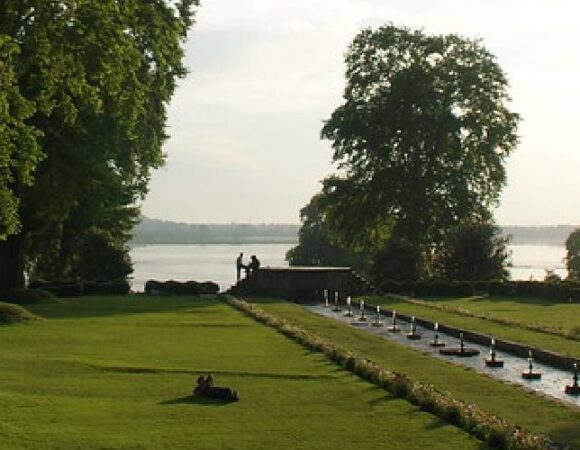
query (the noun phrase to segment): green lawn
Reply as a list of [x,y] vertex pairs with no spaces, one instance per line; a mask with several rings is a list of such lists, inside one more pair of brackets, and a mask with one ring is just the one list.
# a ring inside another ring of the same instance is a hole
[[[461,328],[477,331],[493,336],[522,343],[534,347],[540,348],[575,357],[580,359],[580,341],[568,339],[563,337],[534,331],[515,326],[496,323],[488,320],[463,316],[452,312],[435,310],[426,306],[409,303],[397,298],[389,297],[369,297],[368,301],[372,304],[379,304],[387,308]],[[499,316],[506,310],[506,317],[523,321],[534,320],[538,317],[543,316],[550,317],[550,324],[561,323],[571,327],[580,325],[580,305],[571,304],[557,305],[552,303],[543,305],[539,302],[527,303],[519,303],[515,300],[507,301],[505,307],[500,304],[494,304],[493,300],[482,301],[482,304],[477,312],[487,314]],[[464,299],[462,303],[455,303],[452,299],[440,300],[439,303],[476,311],[466,305],[472,304],[480,304],[479,301]],[[517,305],[521,306],[522,312],[518,315],[516,311]]]
[[385,368],[405,373],[415,379],[451,392],[458,399],[479,405],[482,409],[528,429],[533,432],[547,435],[560,442],[568,444],[575,448],[580,448],[580,410],[527,392],[516,386],[500,382],[462,367],[425,355],[414,350],[383,339],[370,333],[350,327],[343,323],[312,314],[299,306],[279,300],[265,299],[249,299],[265,310],[299,324],[303,328],[310,330],[342,347],[353,350],[362,358],[368,358],[383,364]]
[[[155,299],[134,296],[65,300],[59,304],[37,306],[30,310],[49,320],[29,325],[0,326],[0,448],[13,450],[24,449],[324,449],[333,448],[366,449],[470,449],[483,448],[479,441],[377,388],[330,363],[319,354],[311,353],[273,330],[257,323],[230,307],[214,299],[161,298]],[[191,400],[188,395],[198,374],[212,371],[218,384],[230,385],[239,391],[241,402],[226,404],[215,401]]]
[[569,332],[575,329],[580,329],[580,303],[559,303],[549,300],[537,298],[498,297],[492,296],[471,296],[461,298],[439,297],[427,299],[430,302],[447,305],[454,308],[461,308],[475,313],[514,320],[531,325],[538,325],[553,328],[565,332]]

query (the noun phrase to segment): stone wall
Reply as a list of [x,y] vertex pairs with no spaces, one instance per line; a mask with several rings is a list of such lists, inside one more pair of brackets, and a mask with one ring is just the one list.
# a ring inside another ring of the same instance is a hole
[[359,276],[349,267],[295,267],[275,268],[268,267],[259,269],[259,273],[247,279],[243,280],[231,289],[232,294],[248,294],[266,296],[272,296],[288,298],[297,301],[320,300],[325,289],[333,293],[329,299],[333,300],[334,291],[338,291],[340,298],[344,299],[347,295],[361,295],[369,293],[373,288]]

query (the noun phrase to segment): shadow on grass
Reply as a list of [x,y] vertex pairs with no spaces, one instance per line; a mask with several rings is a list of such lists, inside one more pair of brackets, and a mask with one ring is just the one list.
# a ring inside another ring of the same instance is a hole
[[167,405],[188,404],[192,405],[215,406],[224,406],[233,403],[227,400],[211,398],[199,396],[193,396],[189,395],[183,397],[167,400],[157,403],[160,405]]
[[217,297],[211,298],[204,297],[184,296],[152,297],[134,294],[122,296],[97,296],[61,299],[58,303],[51,304],[33,305],[29,306],[30,311],[42,317],[50,319],[78,319],[141,314],[173,312],[196,313],[199,309],[205,315],[220,312],[211,310],[224,304]]
[[536,297],[530,297],[508,296],[500,297],[502,296],[482,296],[478,297],[470,297],[469,300],[473,302],[480,302],[503,303],[501,302],[520,304],[535,306],[556,306],[564,304],[567,304],[567,302]]

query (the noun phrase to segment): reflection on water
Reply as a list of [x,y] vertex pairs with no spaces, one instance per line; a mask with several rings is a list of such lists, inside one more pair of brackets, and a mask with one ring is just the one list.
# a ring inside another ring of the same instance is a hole
[[[204,281],[213,281],[219,284],[222,291],[235,282],[235,258],[243,250],[246,262],[253,253],[261,260],[262,266],[288,266],[284,259],[286,251],[294,245],[290,244],[208,244],[206,245],[152,245],[135,247],[131,251],[131,256],[134,263],[133,284],[133,291],[142,291],[145,283],[148,279],[185,281],[189,280]],[[528,279],[543,280],[546,269],[556,269],[556,273],[564,277],[567,275],[563,261],[566,249],[562,246],[518,245],[513,245],[512,250],[512,259],[514,267],[510,269],[512,279]]]

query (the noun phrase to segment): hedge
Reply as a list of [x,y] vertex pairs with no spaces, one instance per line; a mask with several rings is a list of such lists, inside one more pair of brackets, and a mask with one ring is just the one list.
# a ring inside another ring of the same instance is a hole
[[411,281],[389,280],[381,282],[378,288],[380,292],[397,294],[423,296],[427,297],[434,296],[468,296],[477,293],[483,293],[495,296],[535,297],[553,300],[560,302],[569,301],[580,301],[580,282],[565,281],[559,282],[525,281],[460,281],[438,280],[431,280]]
[[532,433],[479,409],[476,405],[463,402],[452,397],[449,392],[440,390],[431,385],[419,382],[404,374],[388,370],[376,362],[359,357],[349,350],[339,347],[317,335],[266,312],[257,306],[235,298],[228,298],[228,303],[258,321],[274,328],[310,350],[323,353],[331,360],[364,379],[390,392],[393,396],[403,398],[425,411],[433,414],[475,436],[495,448],[527,450],[540,449],[559,449],[563,447],[546,437]]
[[179,282],[171,280],[162,282],[154,280],[148,280],[145,284],[145,293],[148,295],[196,295],[207,294],[214,295],[219,292],[219,285],[211,281],[203,282],[190,281],[184,282]]

